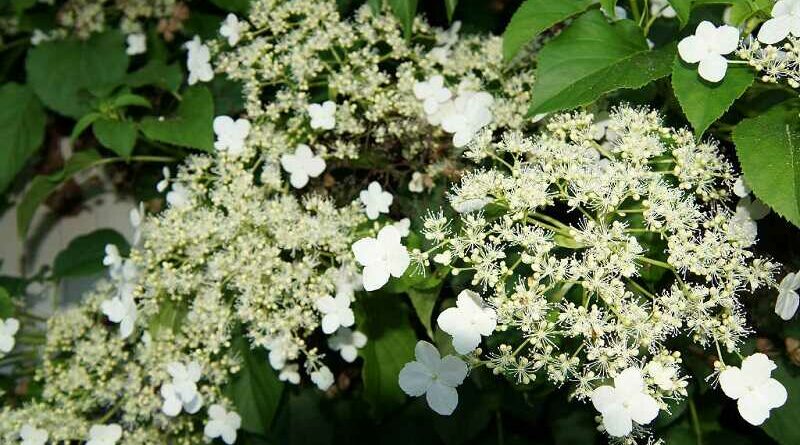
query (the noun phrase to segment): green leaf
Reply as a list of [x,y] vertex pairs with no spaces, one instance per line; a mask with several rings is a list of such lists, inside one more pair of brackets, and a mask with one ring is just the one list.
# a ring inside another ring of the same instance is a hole
[[0,287],[0,319],[5,319],[10,317],[14,315],[15,309],[13,301],[8,291],[4,288]]
[[146,117],[140,124],[141,131],[149,138],[158,141],[185,147],[195,148],[209,152],[213,151],[213,134],[212,123],[214,116],[214,106],[211,94],[205,87],[195,86],[186,90],[176,112],[175,117],[161,120],[153,117]]
[[4,193],[7,188],[32,155],[36,152],[43,142],[46,119],[46,115],[39,101],[31,90],[26,86],[13,83],[9,83],[0,87],[0,194]]
[[563,21],[584,11],[596,1],[594,0],[562,0],[558,1],[548,0],[528,0],[516,10],[503,34],[503,56],[506,61],[510,61],[524,45],[536,38],[540,33]]
[[104,116],[100,113],[96,112],[92,112],[85,115],[79,119],[73,128],[71,133],[70,138],[73,142],[91,125],[97,120]]
[[60,252],[55,258],[53,266],[53,276],[60,279],[92,275],[102,272],[105,268],[103,261],[105,254],[105,246],[109,244],[116,245],[122,254],[126,255],[130,248],[125,238],[117,231],[110,229],[100,229],[88,234],[80,236],[72,240],[65,249]]
[[602,9],[612,18],[616,18],[616,9],[617,0],[600,0],[600,4]]
[[383,0],[367,0],[367,4],[368,4],[372,12],[377,15],[381,13],[381,9],[383,4]]
[[408,289],[408,294],[415,311],[420,321],[423,325],[430,338],[433,338],[432,321],[432,315],[442,286],[440,285],[431,289],[426,289],[422,290],[418,289]]
[[137,106],[147,108],[151,108],[151,104],[145,97],[135,94],[125,93],[127,94],[122,94],[113,98],[110,103],[112,107],[117,108],[131,106]]
[[274,370],[269,366],[265,351],[261,349],[252,350],[246,337],[240,334],[235,338],[233,347],[241,357],[241,368],[224,391],[231,398],[242,421],[241,427],[246,431],[254,433],[263,434],[270,430],[273,418],[278,408],[285,385],[279,380]]
[[453,15],[458,3],[458,0],[444,0],[444,2],[448,19],[451,23],[453,19]]
[[394,14],[402,24],[405,38],[410,39],[412,32],[413,22],[416,15],[416,12],[418,0],[388,0],[391,8]]
[[795,445],[800,443],[800,428],[797,428],[798,415],[800,417],[800,376],[798,376],[798,368],[792,365],[785,359],[776,360],[778,367],[774,372],[772,377],[779,381],[786,388],[788,395],[787,402],[783,406],[770,411],[770,416],[762,426],[769,436],[770,436],[782,445]]
[[531,115],[569,109],[588,104],[605,94],[621,88],[640,88],[651,81],[668,75],[676,51],[674,45],[651,51],[639,27],[630,20],[621,20],[610,24],[599,10],[586,13],[574,21],[572,25],[543,48],[540,53],[530,110]]
[[110,149],[122,157],[129,159],[136,143],[137,135],[136,123],[130,121],[116,120],[104,118],[100,118],[93,123],[92,128],[95,135],[100,143],[104,146]]
[[17,207],[17,230],[20,238],[24,238],[27,234],[28,229],[36,210],[39,206],[50,194],[54,190],[62,183],[70,178],[80,171],[91,167],[103,161],[102,157],[96,150],[87,150],[75,153],[66,163],[64,169],[50,176],[44,175],[36,176]]
[[800,120],[796,112],[783,105],[779,105],[756,117],[744,120],[735,127],[733,134],[737,155],[747,182],[757,197],[794,225],[800,227],[800,155]]
[[243,14],[248,12],[250,7],[250,0],[211,0],[211,3],[226,11],[239,13]]
[[692,0],[668,0],[670,4],[675,11],[676,15],[679,20],[681,27],[685,26],[688,22],[691,11],[692,5]]
[[163,61],[159,60],[153,60],[140,69],[127,75],[125,79],[125,83],[134,88],[151,85],[157,86],[166,90],[174,92],[178,90],[183,80],[183,76],[179,63],[168,65]]
[[717,83],[712,83],[700,78],[696,66],[686,64],[677,56],[672,67],[672,83],[674,92],[686,116],[698,137],[702,135],[714,121],[721,117],[740,96],[747,90],[754,80],[754,76],[751,69],[745,66],[730,65],[724,79]]
[[26,63],[29,84],[46,106],[66,116],[77,118],[91,111],[92,96],[90,90],[108,88],[118,85],[124,78],[128,65],[128,59],[122,34],[114,31],[96,34],[87,40],[70,39],[44,42],[29,51]]

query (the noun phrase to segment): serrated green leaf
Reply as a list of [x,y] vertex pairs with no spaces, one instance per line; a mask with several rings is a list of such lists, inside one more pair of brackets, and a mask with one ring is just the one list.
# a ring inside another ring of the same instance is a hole
[[134,88],[150,85],[154,85],[169,91],[177,91],[183,80],[183,74],[178,63],[168,65],[164,62],[160,60],[153,60],[140,69],[127,75],[125,79],[125,83]]
[[233,347],[238,353],[241,359],[241,368],[224,391],[232,400],[236,409],[242,420],[241,425],[243,430],[254,433],[263,434],[269,431],[274,416],[278,408],[285,385],[278,378],[275,372],[268,364],[266,353],[263,349],[252,350],[246,337],[240,334],[235,338]]
[[786,105],[779,105],[756,117],[744,120],[735,127],[733,134],[737,156],[740,162],[746,180],[756,196],[783,217],[800,228],[800,119],[796,110],[790,110]]
[[195,148],[209,152],[213,151],[213,133],[212,124],[214,116],[214,106],[211,93],[205,87],[195,86],[186,90],[174,117],[162,120],[157,118],[147,117],[140,124],[140,130],[149,138],[158,141],[185,147]]
[[688,22],[691,11],[692,5],[692,0],[668,0],[670,4],[675,11],[676,15],[679,20],[681,27],[685,26]]
[[14,315],[15,311],[15,307],[12,299],[8,291],[4,288],[0,287],[0,320],[8,318]]
[[453,19],[453,15],[458,3],[458,0],[444,0],[444,2],[448,19],[451,23]]
[[4,193],[15,177],[41,145],[43,141],[46,120],[46,116],[39,101],[31,90],[26,86],[13,83],[9,83],[0,87],[0,194]]
[[687,64],[676,56],[672,70],[672,83],[674,92],[684,113],[694,129],[697,136],[701,136],[713,122],[723,115],[738,98],[747,90],[754,80],[754,76],[752,70],[745,66],[733,65],[729,67],[724,79],[717,83],[712,83],[700,78],[696,66]]
[[512,59],[524,45],[536,38],[540,33],[563,21],[584,11],[596,1],[594,0],[563,0],[559,1],[545,0],[528,0],[516,10],[503,34],[503,52],[504,60],[508,61]]
[[131,121],[116,120],[104,118],[100,118],[93,123],[92,127],[94,134],[102,145],[110,149],[120,156],[126,158],[130,158],[136,142],[137,136],[136,124]]
[[390,6],[394,14],[402,24],[405,38],[408,39],[411,37],[412,33],[413,22],[416,15],[417,6],[418,0],[388,0]]
[[772,377],[777,380],[786,388],[788,395],[787,401],[783,406],[770,411],[770,416],[762,426],[763,430],[770,436],[782,445],[795,445],[800,443],[800,428],[797,428],[797,420],[800,415],[800,378],[797,367],[792,365],[786,358],[781,358],[776,361],[778,367],[773,373]]
[[67,247],[56,256],[53,265],[53,277],[60,279],[92,275],[102,272],[105,268],[103,261],[105,254],[105,246],[109,244],[116,245],[122,254],[126,255],[129,250],[129,245],[125,238],[117,231],[110,229],[100,229],[88,234],[77,237],[70,242]]
[[639,88],[654,80],[669,74],[676,47],[670,46],[651,51],[639,27],[630,20],[621,20],[610,24],[599,10],[586,13],[577,19],[561,34],[549,43],[541,50],[533,89],[533,98],[529,113],[531,115],[569,109],[588,104],[605,94],[623,88]]

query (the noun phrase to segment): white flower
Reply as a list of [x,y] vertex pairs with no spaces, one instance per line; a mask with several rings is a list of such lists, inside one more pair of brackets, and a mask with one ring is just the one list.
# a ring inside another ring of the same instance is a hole
[[169,168],[165,166],[162,169],[163,179],[157,183],[156,188],[159,193],[162,193],[168,188],[171,177],[171,173]]
[[401,243],[401,235],[394,226],[386,226],[380,230],[376,238],[367,237],[353,243],[352,250],[358,263],[365,267],[362,272],[364,290],[373,291],[379,289],[388,282],[390,276],[402,277],[410,262],[410,258],[407,250]]
[[219,31],[222,36],[227,38],[227,40],[230,46],[235,46],[240,39],[240,35],[243,29],[242,25],[239,21],[235,14],[229,13],[226,18],[222,24]]
[[41,43],[47,41],[52,40],[51,36],[50,36],[39,29],[34,29],[30,41],[32,46],[37,46]]
[[766,44],[774,44],[784,39],[790,34],[800,38],[800,0],[779,0],[774,5],[771,14],[773,18],[768,20],[762,24],[758,34],[758,40]]
[[408,189],[413,193],[420,193],[424,191],[424,175],[419,172],[413,172],[411,180],[408,185]]
[[126,52],[129,55],[136,55],[145,53],[147,49],[146,40],[146,35],[142,33],[134,33],[127,35],[126,41],[127,45]]
[[319,176],[326,168],[326,162],[319,156],[315,156],[308,145],[302,144],[298,144],[294,154],[285,154],[281,156],[281,165],[290,175],[290,182],[292,186],[298,189],[303,188],[308,182],[310,177],[315,178]]
[[667,0],[651,0],[650,7],[651,15],[655,17],[659,17],[658,16],[670,19],[676,17],[677,13]]
[[49,435],[47,431],[43,429],[39,429],[29,424],[24,424],[19,433],[21,445],[45,445],[49,437]]
[[122,428],[117,424],[102,425],[96,424],[90,428],[88,440],[85,445],[115,445],[122,436]]
[[209,407],[208,412],[209,418],[204,429],[204,435],[210,439],[221,438],[228,445],[235,443],[237,436],[237,432],[241,425],[241,418],[235,411],[228,411],[222,406],[218,404],[214,404]]
[[726,74],[728,62],[724,55],[731,53],[737,48],[739,41],[739,29],[726,25],[716,27],[711,22],[703,21],[697,26],[695,34],[682,39],[678,46],[680,57],[688,63],[699,63],[698,70],[700,77],[711,82],[720,82]]
[[101,302],[101,309],[111,322],[120,324],[120,329],[119,334],[122,339],[129,337],[133,331],[137,317],[137,308],[133,296],[127,293],[123,294]]
[[797,292],[800,287],[800,272],[796,273],[789,273],[783,278],[778,287],[779,294],[775,306],[775,313],[784,320],[789,320],[794,316],[800,303],[800,297]]
[[744,198],[748,196],[752,191],[748,184],[745,181],[743,176],[739,176],[736,180],[733,186],[733,191],[736,196],[740,198]]
[[312,381],[320,390],[325,391],[334,383],[334,377],[332,373],[328,367],[323,366],[309,375]]
[[311,128],[318,129],[330,130],[334,128],[336,123],[335,115],[336,109],[336,104],[329,100],[321,104],[309,104],[307,107],[307,111],[311,119],[310,124]]
[[289,383],[297,385],[300,381],[299,366],[296,364],[288,364],[283,367],[280,371],[279,376],[279,381],[288,381]]
[[436,30],[436,46],[429,52],[429,56],[436,62],[442,65],[446,64],[448,60],[452,46],[456,44],[458,40],[458,33],[461,27],[461,21],[455,21],[448,30]]
[[470,290],[463,290],[457,297],[456,307],[448,308],[438,316],[437,323],[442,330],[453,337],[453,345],[458,354],[467,354],[476,349],[481,340],[481,336],[490,336],[496,327],[496,313],[492,308],[486,307],[484,300],[476,293]]
[[367,336],[361,332],[342,327],[337,330],[335,334],[328,339],[328,345],[332,350],[340,352],[342,359],[351,364],[357,357],[357,350],[364,347],[367,342]]
[[493,97],[489,94],[485,92],[463,92],[452,102],[452,106],[443,110],[444,115],[441,120],[442,129],[449,133],[453,134],[453,143],[455,147],[462,147],[467,145],[473,138],[477,132],[492,121],[492,113],[490,108],[494,101]]
[[461,200],[457,200],[451,201],[451,205],[455,211],[462,214],[471,213],[480,210],[493,201],[493,199],[489,197],[484,197],[482,198],[467,199]]
[[369,184],[368,189],[360,191],[360,201],[365,205],[367,217],[372,220],[377,219],[381,213],[389,213],[389,207],[393,201],[393,197],[391,193],[383,191],[379,183],[374,181]]
[[344,295],[352,299],[355,292],[363,289],[362,279],[361,275],[349,267],[342,266],[337,271],[335,282],[336,296]]
[[407,237],[410,232],[410,218],[404,218],[397,222],[393,223],[393,227],[397,229],[401,237]]
[[443,415],[451,415],[458,403],[458,394],[455,388],[461,384],[467,375],[467,364],[459,358],[451,355],[441,358],[437,349],[430,343],[423,341],[418,341],[415,348],[416,361],[409,362],[401,370],[399,376],[399,385],[404,392],[411,396],[420,396],[425,394],[429,406],[437,413]]
[[635,367],[630,367],[618,374],[614,379],[614,386],[600,386],[591,393],[591,399],[594,406],[602,416],[602,423],[605,429],[611,436],[620,437],[628,435],[633,430],[633,421],[641,425],[648,424],[657,417],[659,408],[655,399],[647,394],[645,383],[639,369]]
[[190,196],[188,188],[181,183],[177,182],[172,185],[171,191],[167,193],[166,198],[167,201],[170,206],[178,208],[186,207],[189,204]]
[[197,383],[202,376],[202,369],[198,362],[192,361],[185,365],[180,362],[170,362],[167,366],[167,371],[172,378],[171,383],[164,383],[161,387],[160,392],[164,400],[162,407],[162,411],[166,416],[174,417],[184,410],[191,415],[199,411],[203,404],[203,400],[202,395],[198,392]]
[[286,361],[292,356],[295,349],[292,343],[290,335],[277,335],[267,339],[264,346],[269,350],[269,361],[274,370],[281,370],[286,365]]
[[188,51],[187,58],[187,68],[189,71],[188,84],[193,85],[199,81],[206,82],[211,81],[214,76],[213,68],[210,63],[210,52],[208,47],[203,44],[199,36],[195,36],[192,41],[186,42],[185,46]]
[[452,254],[449,250],[437,254],[433,257],[433,261],[436,263],[444,265],[448,265],[451,263],[452,259]]
[[354,314],[350,306],[351,301],[349,296],[344,294],[337,294],[337,297],[327,296],[322,297],[315,301],[318,309],[323,315],[321,323],[322,329],[324,333],[329,334],[334,333],[340,326],[347,327],[354,325]]
[[241,155],[245,147],[245,140],[250,132],[251,126],[250,122],[246,119],[240,119],[234,120],[227,116],[217,116],[213,122],[213,129],[216,135],[217,139],[214,145],[215,149],[221,152],[227,152],[233,156],[237,156]]
[[129,219],[132,227],[134,231],[132,239],[132,243],[134,246],[138,245],[141,240],[142,232],[142,223],[144,219],[145,215],[144,203],[140,202],[138,206],[130,210],[129,215]]
[[720,373],[719,382],[724,393],[729,397],[737,401],[738,410],[743,419],[753,425],[760,425],[769,417],[771,409],[781,407],[787,401],[787,392],[781,383],[771,377],[772,370],[776,369],[775,363],[762,353],[756,353],[743,360],[741,368],[735,367],[728,367]]
[[423,101],[423,107],[426,114],[431,115],[437,113],[442,105],[450,100],[452,94],[448,88],[444,87],[444,78],[440,75],[435,75],[427,80],[415,83],[413,87],[413,91],[416,98]]
[[676,369],[670,366],[665,366],[662,362],[652,361],[647,364],[644,370],[653,380],[653,382],[663,390],[668,391],[675,389],[675,379],[677,375]]
[[112,270],[115,271],[119,270],[122,266],[123,260],[120,254],[117,246],[113,244],[107,244],[104,249],[105,255],[103,261],[103,265],[108,267]]
[[20,325],[18,320],[14,318],[9,318],[5,320],[0,320],[0,353],[8,353],[14,348],[15,342],[15,336],[19,329]]

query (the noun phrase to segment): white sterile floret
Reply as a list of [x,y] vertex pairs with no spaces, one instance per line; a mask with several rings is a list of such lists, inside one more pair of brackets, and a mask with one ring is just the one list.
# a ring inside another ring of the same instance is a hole
[[189,72],[188,84],[193,85],[199,81],[204,82],[208,82],[212,80],[214,76],[213,68],[210,63],[210,52],[209,47],[203,44],[199,36],[195,36],[192,41],[186,42],[185,47],[187,50],[187,68]]
[[760,425],[770,416],[770,410],[781,406],[787,401],[787,391],[781,383],[771,377],[771,372],[778,366],[763,353],[756,353],[743,360],[741,368],[731,366],[722,371],[719,376],[719,383],[724,393],[729,397],[737,401],[737,407],[742,418],[752,425]]
[[214,404],[208,408],[208,420],[204,429],[204,434],[208,439],[221,438],[226,444],[231,445],[236,442],[237,432],[241,426],[241,418],[235,411],[227,411],[222,405]]
[[402,390],[409,395],[414,397],[425,395],[428,405],[437,413],[441,415],[451,415],[458,405],[458,394],[455,388],[461,384],[467,375],[467,364],[456,356],[449,355],[442,358],[436,348],[431,344],[425,341],[418,341],[415,348],[416,361],[408,362],[399,373],[399,384]]
[[235,46],[240,39],[243,26],[240,22],[235,14],[231,13],[226,16],[226,17],[221,26],[219,31],[222,36],[227,38],[228,44],[231,46]]
[[137,307],[132,295],[126,292],[124,292],[119,295],[101,303],[101,309],[111,322],[119,324],[120,326],[119,334],[120,338],[125,339],[131,335],[133,331],[137,317]]
[[115,445],[122,438],[122,428],[117,424],[111,424],[105,425],[97,424],[90,427],[88,439],[85,445]]
[[732,190],[736,196],[740,198],[744,198],[748,196],[752,191],[748,184],[746,182],[743,176],[739,176],[734,183]]
[[728,63],[727,59],[723,56],[736,50],[739,42],[739,32],[737,28],[726,25],[718,27],[707,21],[703,21],[698,25],[694,34],[683,39],[678,46],[680,57],[688,63],[699,63],[698,70],[700,77],[711,82],[720,82],[726,74]]
[[287,364],[280,370],[279,375],[279,381],[288,381],[289,383],[297,385],[300,381],[299,365],[295,364]]
[[425,81],[416,82],[413,87],[413,91],[416,98],[422,101],[424,110],[427,115],[432,115],[438,112],[441,106],[449,101],[452,95],[451,91],[444,86],[444,78],[440,75],[436,75]]
[[202,369],[199,363],[193,361],[186,364],[179,362],[172,362],[167,365],[167,371],[172,378],[171,382],[162,384],[160,392],[163,399],[162,411],[165,415],[173,417],[176,416],[183,410],[190,414],[193,414],[199,411],[203,404],[203,400],[202,395],[198,392],[197,383],[202,376]]
[[800,0],[779,0],[774,5],[771,12],[772,18],[762,24],[757,37],[760,42],[770,45],[777,43],[784,39],[791,34],[796,37],[800,37]]
[[360,200],[365,206],[365,211],[369,219],[377,219],[381,213],[389,213],[389,207],[393,201],[393,197],[391,193],[384,191],[379,183],[374,181],[369,184],[367,189],[361,191],[359,196]]
[[800,303],[800,297],[797,292],[800,287],[800,272],[787,274],[781,281],[778,287],[778,295],[775,307],[775,313],[784,320],[790,320],[796,312]]
[[305,187],[310,178],[316,178],[326,169],[326,162],[319,156],[315,156],[309,146],[304,144],[298,144],[294,154],[285,154],[281,156],[281,164],[284,170],[290,174],[290,182],[292,186],[298,189]]
[[645,367],[644,371],[652,378],[654,383],[660,388],[665,391],[670,391],[675,389],[675,380],[677,376],[677,370],[673,367],[664,365],[663,363],[656,361],[650,361]]
[[332,350],[340,352],[342,359],[351,364],[357,357],[358,349],[363,348],[367,342],[367,336],[359,331],[354,331],[348,328],[340,327],[335,334],[328,339],[328,345]]
[[402,237],[407,237],[410,232],[410,218],[404,218],[397,222],[393,223],[393,225],[398,231]]
[[15,342],[15,336],[19,329],[20,325],[18,320],[14,318],[9,318],[5,320],[0,320],[0,353],[8,353],[14,348]]
[[354,314],[350,306],[351,303],[350,296],[340,293],[335,296],[337,297],[326,296],[319,298],[316,302],[316,307],[323,315],[321,326],[324,333],[329,334],[333,333],[340,327],[348,327],[354,325]]
[[39,429],[29,424],[24,424],[20,430],[19,434],[21,442],[21,445],[45,445],[49,437],[49,435],[47,431],[43,429]]
[[642,425],[648,424],[657,417],[659,409],[658,404],[655,399],[646,392],[646,386],[640,370],[635,367],[629,367],[614,377],[614,386],[600,386],[591,393],[591,399],[594,406],[602,416],[602,425],[609,435],[616,437],[627,436],[633,429],[633,422]]
[[127,35],[126,40],[127,45],[126,52],[129,55],[136,55],[145,53],[147,49],[146,40],[146,35],[142,33],[134,33]]
[[320,104],[309,104],[307,107],[307,111],[311,120],[310,121],[310,125],[312,129],[317,129],[330,130],[334,128],[336,124],[336,119],[335,115],[337,106],[333,101],[328,100]]
[[401,235],[394,226],[386,226],[380,230],[376,238],[369,237],[358,240],[352,246],[352,250],[358,263],[364,267],[362,272],[363,286],[366,291],[373,291],[379,289],[386,284],[391,276],[399,278],[404,274],[410,262],[410,258],[406,247],[401,244]]
[[117,246],[113,244],[107,244],[104,249],[105,253],[103,260],[103,265],[114,271],[118,270],[122,266],[123,260],[120,254]]
[[463,290],[457,297],[456,307],[448,308],[438,316],[437,323],[442,330],[453,337],[453,345],[458,354],[467,354],[476,349],[481,340],[481,336],[488,336],[492,334],[497,324],[497,316],[495,310],[486,306],[484,300],[476,293],[470,290]]
[[463,92],[453,101],[451,106],[446,109],[442,110],[443,116],[441,120],[442,129],[449,133],[453,134],[453,145],[458,148],[466,146],[482,128],[491,123],[493,116],[490,108],[494,102],[493,98],[489,93],[483,92]]
[[156,185],[156,189],[159,193],[163,193],[169,186],[171,178],[171,172],[169,168],[165,166],[162,169],[163,180],[162,178]]
[[675,10],[670,4],[668,0],[651,0],[650,7],[651,15],[655,17],[671,18],[675,18],[677,14]]
[[234,121],[230,116],[219,116],[214,119],[213,128],[217,139],[214,145],[215,149],[221,152],[226,152],[232,156],[237,156],[241,155],[245,147],[245,141],[250,132],[251,126],[249,120],[241,118]]
[[141,240],[142,232],[143,227],[141,226],[144,220],[145,214],[144,202],[140,202],[138,206],[131,209],[129,213],[129,220],[134,231],[132,238],[132,246],[138,246]]
[[328,367],[323,366],[318,369],[310,373],[310,377],[312,381],[320,390],[325,391],[333,385],[334,381],[334,377],[332,373]]
[[190,192],[188,188],[182,183],[177,182],[173,184],[171,190],[167,193],[166,198],[167,203],[172,207],[178,208],[182,208],[188,206],[190,199]]

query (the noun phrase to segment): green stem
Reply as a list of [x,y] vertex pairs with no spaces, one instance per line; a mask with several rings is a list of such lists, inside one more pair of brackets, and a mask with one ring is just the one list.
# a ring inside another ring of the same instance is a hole
[[696,437],[696,441],[697,445],[702,445],[703,443],[702,432],[701,428],[698,413],[694,401],[691,396],[688,401],[690,412],[691,421],[694,433]]

